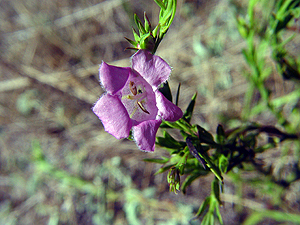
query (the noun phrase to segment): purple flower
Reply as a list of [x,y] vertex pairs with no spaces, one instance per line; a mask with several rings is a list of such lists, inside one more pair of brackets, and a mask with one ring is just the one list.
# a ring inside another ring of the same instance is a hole
[[183,114],[181,109],[165,98],[162,93],[157,88],[170,77],[171,67],[162,59],[145,50],[139,50],[132,58],[132,68],[128,67],[120,67],[112,66],[102,61],[99,71],[100,77],[100,81],[106,91],[106,93],[98,100],[93,108],[93,112],[97,115],[102,122],[105,130],[106,131],[119,139],[128,137],[132,128],[134,138],[139,148],[144,151],[154,151],[155,145],[155,137],[162,120],[175,121],[181,118]]

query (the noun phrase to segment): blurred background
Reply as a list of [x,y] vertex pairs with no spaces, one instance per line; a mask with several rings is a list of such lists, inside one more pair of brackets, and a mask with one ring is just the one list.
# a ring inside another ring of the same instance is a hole
[[[130,66],[130,57],[134,52],[124,49],[130,46],[123,37],[132,38],[133,12],[141,18],[145,10],[153,26],[157,25],[159,8],[154,1],[130,0],[51,0],[1,0],[0,5],[0,168],[0,224],[194,224],[200,224],[199,220],[190,221],[204,199],[210,192],[211,175],[195,181],[188,189],[186,195],[170,193],[165,173],[153,176],[161,166],[141,161],[144,159],[167,155],[166,151],[157,147],[155,153],[151,154],[139,151],[134,142],[126,140],[118,140],[104,131],[101,122],[93,113],[91,108],[103,92],[98,80],[98,68],[102,61],[118,66]],[[184,111],[193,94],[199,92],[192,122],[197,123],[214,133],[219,122],[229,128],[239,124],[247,83],[242,71],[247,70],[241,51],[246,45],[240,36],[236,26],[235,13],[246,13],[248,1],[244,0],[229,1],[225,0],[178,0],[178,9],[172,26],[156,52],[174,68],[169,82],[174,96],[179,82],[182,83],[179,104]],[[225,224],[240,224],[252,209],[265,208],[269,200],[263,193],[257,194],[251,186],[235,186],[229,178],[225,177],[225,204],[221,211]],[[271,81],[278,95],[288,92],[290,88],[280,77],[273,75]],[[295,212],[299,212],[299,194],[295,194],[300,189],[298,183],[285,200],[294,207]],[[255,118],[265,124],[271,124],[275,121],[268,114]],[[244,199],[236,206],[236,192],[243,193]],[[273,221],[268,221],[263,224],[280,224]]]

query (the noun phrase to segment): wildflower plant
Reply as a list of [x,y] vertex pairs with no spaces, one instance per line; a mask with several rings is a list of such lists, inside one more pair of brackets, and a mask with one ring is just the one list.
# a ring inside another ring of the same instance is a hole
[[[237,15],[237,28],[247,44],[247,48],[242,51],[250,68],[250,72],[246,74],[249,84],[249,88],[245,96],[245,103],[243,115],[244,123],[236,128],[225,130],[222,125],[218,125],[215,136],[200,125],[191,123],[197,94],[193,96],[183,113],[178,106],[180,84],[178,88],[175,105],[172,101],[172,96],[167,82],[171,72],[170,66],[161,58],[155,55],[156,50],[169,28],[174,18],[176,10],[176,0],[154,0],[160,8],[159,23],[154,29],[145,13],[143,22],[134,14],[134,19],[138,30],[133,30],[134,41],[126,38],[132,46],[127,48],[136,51],[131,59],[132,67],[118,67],[102,62],[99,72],[100,76],[100,82],[106,92],[96,103],[93,110],[102,122],[106,131],[117,138],[127,138],[135,140],[139,149],[148,152],[154,151],[156,145],[166,149],[169,153],[169,157],[149,158],[144,161],[163,165],[156,173],[167,172],[167,181],[172,192],[176,193],[180,191],[186,193],[187,188],[199,177],[211,174],[215,177],[211,184],[211,194],[206,197],[196,213],[195,218],[202,218],[202,224],[214,224],[216,218],[221,225],[223,221],[219,208],[223,205],[221,193],[224,189],[224,174],[231,175],[237,179],[242,180],[239,171],[246,167],[251,171],[260,173],[274,184],[285,188],[300,179],[299,154],[300,150],[299,133],[300,123],[293,124],[292,120],[300,116],[298,102],[300,98],[298,82],[299,78],[299,59],[288,55],[287,50],[283,47],[292,39],[282,40],[281,33],[291,25],[300,12],[300,1],[286,0],[275,2],[270,14],[262,28],[256,20],[254,11],[256,4],[266,4],[270,1],[250,0],[248,9],[247,20],[241,15]],[[255,158],[257,154],[281,145],[287,141],[294,144],[293,149],[296,160],[290,176],[280,179],[272,174],[272,168],[267,168]],[[266,81],[271,73],[276,71],[265,62],[264,55],[267,49],[271,50],[274,63],[277,67],[277,73],[281,74],[283,79],[291,79],[295,81],[296,89],[288,95],[275,99],[271,99],[271,92],[266,85]],[[278,126],[263,125],[253,122],[254,116],[265,111],[269,111],[274,114]],[[282,111],[282,106],[289,103],[290,99],[294,100],[293,109],[289,115],[285,115]],[[256,106],[251,107],[255,89],[261,94]],[[246,222],[250,224],[264,217],[255,213]],[[289,220],[280,216],[283,214],[265,210],[265,215],[278,215],[279,220]],[[170,130],[178,130],[181,135],[181,139],[176,139],[170,134]],[[258,142],[262,133],[269,138],[265,143]],[[159,127],[162,132],[162,137],[156,134]],[[290,218],[297,219],[296,215],[289,214]]]
[[109,65],[103,62],[100,67],[100,80],[107,93],[103,95],[95,105],[93,109],[94,113],[99,117],[103,124],[106,131],[117,138],[128,138],[132,127],[133,136],[139,148],[144,151],[154,151],[156,133],[160,125],[162,120],[175,121],[182,117],[182,113],[181,109],[168,100],[157,88],[168,79],[171,71],[170,67],[164,60],[157,56],[153,55],[147,50],[140,49],[132,58],[132,68],[123,68]]

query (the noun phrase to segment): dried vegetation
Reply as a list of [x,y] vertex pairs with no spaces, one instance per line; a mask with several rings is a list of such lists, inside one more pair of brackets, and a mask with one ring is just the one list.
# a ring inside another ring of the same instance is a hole
[[[131,0],[87,0],[66,0],[56,1],[34,0],[30,1],[4,0],[0,2],[0,132],[0,215],[7,224],[58,224],[104,224],[103,221],[125,224],[125,214],[130,212],[131,203],[130,196],[137,199],[143,224],[175,218],[183,224],[191,218],[192,213],[210,190],[205,178],[195,183],[190,189],[187,196],[169,194],[165,174],[154,176],[158,166],[142,162],[143,158],[165,154],[163,150],[157,149],[156,153],[149,156],[138,150],[134,143],[124,140],[117,140],[103,130],[101,123],[91,110],[92,105],[103,92],[98,82],[98,67],[102,60],[120,66],[128,66],[131,52],[123,50],[129,46],[124,37],[133,37],[129,26],[133,26],[133,12],[141,16],[145,9],[154,25],[157,21],[158,8],[153,1]],[[241,49],[245,46],[236,29],[233,12],[235,8],[225,0],[203,1],[178,1],[178,12],[171,29],[156,53],[165,59],[174,67],[170,85],[175,92],[178,82],[182,82],[180,106],[185,108],[194,92],[199,92],[193,122],[201,124],[211,130],[215,129],[221,118],[238,118],[242,109],[243,95],[248,85],[242,75],[244,67]],[[223,211],[225,224],[232,224],[244,215],[238,212],[234,212],[228,203]],[[282,87],[282,81],[274,77],[275,87]],[[250,198],[244,205],[254,205]],[[241,8],[246,7],[241,0]],[[235,199],[227,196],[228,201]]]

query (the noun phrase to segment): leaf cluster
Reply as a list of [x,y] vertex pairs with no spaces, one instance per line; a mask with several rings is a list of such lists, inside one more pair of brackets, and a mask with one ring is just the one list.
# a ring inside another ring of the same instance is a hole
[[[300,0],[288,0],[272,1],[272,7],[268,6],[269,1],[250,0],[248,7],[247,18],[237,15],[237,26],[242,37],[246,40],[247,46],[242,52],[251,71],[245,74],[249,82],[249,88],[245,95],[245,104],[243,117],[246,121],[253,116],[268,110],[275,116],[280,128],[247,122],[243,125],[231,130],[225,130],[222,125],[218,125],[215,136],[199,125],[190,123],[193,115],[197,93],[192,97],[181,119],[175,122],[163,121],[160,127],[163,131],[161,136],[156,138],[156,144],[168,150],[170,156],[157,159],[145,159],[145,161],[163,164],[157,173],[168,172],[167,179],[170,186],[170,191],[177,193],[179,191],[186,193],[187,188],[199,177],[211,174],[215,176],[211,186],[211,195],[206,198],[196,214],[196,218],[203,216],[202,224],[214,224],[215,218],[222,224],[222,218],[219,211],[221,205],[220,194],[223,184],[224,174],[231,172],[235,168],[256,171],[264,175],[273,183],[283,188],[300,179],[300,167],[296,164],[291,173],[294,174],[293,178],[279,179],[272,175],[272,167],[266,167],[256,158],[257,154],[276,147],[281,143],[287,140],[294,141],[299,147],[299,126],[291,124],[291,118],[287,118],[279,107],[289,103],[292,98],[294,102],[299,102],[299,88],[287,95],[276,99],[272,99],[272,93],[266,84],[270,75],[274,73],[273,68],[266,59],[267,53],[271,51],[272,58],[283,79],[290,79],[297,83],[300,79],[299,60],[291,56],[285,48],[286,44],[294,37],[292,36],[284,40],[281,34],[291,26],[300,13]],[[268,5],[267,15],[262,22],[256,16],[255,8],[259,3]],[[167,82],[160,91],[172,102],[172,95]],[[259,91],[260,97],[258,104],[252,108],[251,104],[255,96],[255,91]],[[182,135],[177,139],[172,136],[170,131],[175,129]],[[165,1],[156,1],[163,11],[167,9],[166,5],[159,5]],[[171,14],[163,13],[159,18],[172,18]],[[268,137],[264,142],[258,141],[262,134]],[[179,84],[176,97],[176,106],[178,103],[180,86]],[[162,38],[165,33],[160,36],[157,32],[155,37]],[[299,110],[294,110],[295,115],[299,116]],[[144,36],[147,32],[140,28]],[[160,39],[153,39],[156,44]],[[169,26],[169,23],[161,23]]]
[[[164,157],[157,159],[145,159],[145,161],[157,163],[163,165],[156,173],[162,173],[168,171],[168,182],[170,186],[170,191],[177,193],[180,189],[185,194],[188,187],[197,179],[211,173],[216,177],[212,183],[211,195],[206,198],[200,207],[196,217],[197,218],[205,214],[202,224],[213,224],[216,215],[219,222],[222,224],[222,218],[218,209],[222,204],[220,200],[220,191],[223,185],[223,175],[231,171],[235,168],[243,168],[246,163],[248,168],[252,168],[269,177],[275,183],[286,188],[291,183],[299,179],[300,176],[296,176],[293,180],[278,180],[274,177],[272,177],[271,168],[265,169],[261,163],[256,160],[256,154],[275,147],[280,143],[287,140],[299,140],[298,135],[284,132],[275,127],[251,123],[234,129],[225,131],[222,125],[218,125],[215,138],[209,131],[197,124],[195,125],[191,124],[191,120],[193,113],[197,94],[194,94],[190,102],[181,119],[175,122],[163,121],[161,128],[163,129],[162,136],[156,138],[156,144],[168,150],[170,157]],[[168,132],[173,129],[178,129],[183,139],[178,141]],[[259,143],[258,140],[261,134],[268,135],[267,143]],[[298,169],[294,174],[300,174]],[[184,174],[184,180],[181,180]]]
[[136,14],[134,14],[134,20],[137,27],[137,32],[134,28],[133,30],[134,41],[126,38],[126,40],[134,47],[130,47],[126,49],[132,49],[136,50],[141,49],[145,49],[149,50],[153,54],[155,53],[161,41],[167,32],[174,18],[176,12],[177,0],[154,0],[160,8],[159,19],[158,25],[153,29],[145,11],[144,16],[144,23],[140,20]]

